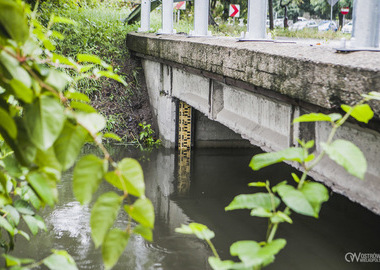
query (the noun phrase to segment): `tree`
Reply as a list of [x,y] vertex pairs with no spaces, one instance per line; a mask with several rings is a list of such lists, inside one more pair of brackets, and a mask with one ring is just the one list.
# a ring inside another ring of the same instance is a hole
[[[39,209],[47,205],[53,208],[57,199],[57,184],[60,180],[62,173],[73,166],[82,147],[88,141],[98,146],[104,155],[100,158],[94,155],[82,156],[73,169],[73,190],[77,200],[83,204],[88,204],[103,178],[120,191],[101,194],[92,208],[91,221],[92,237],[96,247],[101,247],[106,270],[112,268],[124,250],[132,233],[139,234],[151,241],[154,222],[154,212],[152,203],[145,196],[145,186],[141,167],[135,159],[126,158],[116,163],[101,142],[104,137],[119,139],[115,134],[102,134],[101,130],[105,127],[105,119],[90,105],[88,96],[75,90],[76,82],[84,78],[109,77],[125,85],[127,84],[114,72],[112,67],[95,55],[78,54],[76,61],[55,53],[54,38],[63,39],[63,35],[53,29],[56,24],[76,25],[74,21],[52,15],[46,26],[40,24],[36,18],[37,8],[31,11],[29,6],[20,1],[8,0],[0,0],[0,199],[0,244],[5,253],[15,247],[15,238],[22,237],[30,239],[29,233],[20,230],[20,224],[25,222],[33,236],[46,227],[42,219],[37,213]],[[7,266],[25,266],[29,269],[42,264],[50,268],[58,264],[64,269],[77,269],[73,260],[65,251],[55,251],[52,255],[39,262],[29,259],[20,259],[3,253]],[[140,225],[134,226],[130,221],[124,230],[112,228],[118,213],[121,208]],[[126,199],[134,196],[133,203],[125,203]],[[75,75],[69,76],[65,70]]]

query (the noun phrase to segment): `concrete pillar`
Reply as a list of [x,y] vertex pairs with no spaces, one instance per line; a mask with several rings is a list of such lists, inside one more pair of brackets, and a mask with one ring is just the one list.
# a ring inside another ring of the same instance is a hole
[[150,17],[151,5],[151,1],[149,0],[142,0],[141,5],[141,27],[137,30],[140,32],[146,32],[150,30]]
[[208,26],[209,8],[209,0],[194,0],[194,29],[195,30],[191,31],[190,36],[204,36],[211,35],[208,30]]
[[268,4],[267,0],[249,0],[248,3],[248,16],[247,31],[245,35],[244,39],[256,40],[265,39],[267,38],[266,32],[266,28],[267,8]]
[[380,0],[354,0],[353,11],[353,19],[352,46],[356,48],[379,48],[380,24]]
[[173,29],[173,0],[162,0],[162,30],[161,28],[158,32],[158,34],[172,34],[176,32]]

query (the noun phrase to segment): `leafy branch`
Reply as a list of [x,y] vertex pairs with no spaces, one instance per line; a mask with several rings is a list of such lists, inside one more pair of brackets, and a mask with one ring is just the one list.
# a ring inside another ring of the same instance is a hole
[[[125,158],[118,162],[113,159],[102,143],[102,137],[119,138],[114,134],[101,134],[106,124],[105,118],[90,105],[88,96],[75,90],[75,82],[83,78],[94,78],[107,77],[115,80],[126,86],[125,81],[113,72],[113,68],[95,55],[77,54],[77,62],[56,53],[53,38],[64,38],[52,29],[57,24],[76,24],[72,20],[52,15],[46,28],[36,20],[37,8],[32,12],[23,3],[10,0],[0,0],[0,28],[5,30],[0,33],[0,122],[0,210],[0,240],[5,251],[13,250],[15,243],[14,239],[18,234],[30,241],[29,234],[19,229],[21,221],[25,222],[31,233],[35,235],[41,230],[46,230],[45,222],[37,215],[37,211],[46,205],[53,207],[58,199],[57,184],[60,180],[62,174],[76,163],[73,173],[73,191],[76,198],[82,204],[89,204],[103,179],[123,193],[107,192],[97,197],[91,212],[91,235],[96,247],[101,247],[105,268],[110,269],[115,265],[128,243],[131,234],[138,234],[151,242],[154,223],[154,210],[151,201],[145,197],[145,186],[142,169],[139,163],[131,158]],[[55,270],[54,265],[67,263],[67,269],[77,269],[71,257],[63,251],[53,251],[52,255],[39,262],[28,259],[19,259],[3,253],[7,267],[14,266],[32,268],[42,264]],[[82,147],[86,142],[95,143],[103,153],[103,159],[93,155],[85,155],[76,162]],[[121,208],[128,214],[128,223],[124,231],[113,227]],[[68,70],[77,73],[70,76],[63,70]],[[132,218],[139,224],[131,227]],[[9,236],[4,237],[3,231]]]
[[[205,225],[191,223],[175,230],[180,233],[195,234],[198,238],[207,241],[215,256],[209,258],[209,263],[214,270],[238,269],[260,269],[273,262],[277,253],[286,245],[286,239],[274,239],[280,224],[284,222],[293,223],[290,217],[292,211],[304,215],[318,218],[322,204],[329,200],[328,189],[320,183],[313,182],[307,179],[309,173],[322,159],[326,155],[353,175],[363,180],[367,167],[366,159],[360,149],[351,142],[340,139],[334,141],[334,137],[337,131],[347,120],[350,116],[361,122],[367,123],[375,115],[367,102],[371,100],[380,100],[380,92],[371,92],[367,95],[363,95],[364,99],[359,102],[354,106],[342,105],[341,109],[346,112],[343,116],[336,113],[330,114],[314,113],[306,114],[294,119],[293,123],[312,122],[322,121],[331,123],[331,131],[326,142],[321,143],[322,151],[315,157],[315,153],[309,154],[309,150],[314,147],[314,140],[306,142],[298,140],[299,147],[292,147],[278,152],[258,154],[253,157],[249,165],[254,171],[284,161],[299,163],[303,169],[301,178],[292,172],[292,177],[297,187],[290,185],[285,180],[271,188],[269,181],[248,183],[251,187],[265,188],[268,193],[240,194],[224,209],[227,211],[239,209],[251,209],[250,215],[260,217],[268,218],[268,225],[266,241],[259,243],[255,241],[237,241],[230,248],[231,255],[239,257],[240,263],[228,260],[221,260],[210,240],[215,235]],[[286,206],[284,210],[278,210],[281,200]]]

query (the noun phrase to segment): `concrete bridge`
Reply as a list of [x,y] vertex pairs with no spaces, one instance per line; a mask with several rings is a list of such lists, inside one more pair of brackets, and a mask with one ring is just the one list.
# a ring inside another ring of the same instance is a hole
[[[127,39],[127,46],[134,55],[141,58],[151,102],[155,114],[160,135],[166,147],[175,147],[177,140],[178,122],[178,101],[183,101],[195,109],[194,146],[246,146],[250,144],[261,147],[265,151],[276,151],[298,144],[296,138],[316,141],[316,151],[320,153],[320,142],[325,142],[330,131],[330,124],[324,122],[304,124],[291,124],[294,118],[305,113],[314,112],[339,112],[341,104],[353,104],[361,99],[360,95],[372,91],[380,91],[380,52],[358,52],[347,54],[336,53],[333,48],[311,42],[307,44],[264,42],[238,42],[234,39],[222,37],[200,38],[190,38],[180,35],[159,35],[143,33],[129,33]],[[375,112],[375,118],[367,125],[361,125],[353,121],[341,128],[336,137],[352,141],[364,152],[368,163],[368,170],[364,182],[352,176],[326,157],[314,170],[311,175],[317,180],[322,181],[334,190],[347,196],[375,212],[380,214],[380,103],[370,103]]]

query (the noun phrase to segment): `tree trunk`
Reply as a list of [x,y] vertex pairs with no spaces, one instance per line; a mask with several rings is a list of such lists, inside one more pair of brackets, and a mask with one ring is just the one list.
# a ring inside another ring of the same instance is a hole
[[273,0],[269,0],[268,2],[269,6],[269,14],[270,26],[270,30],[273,30],[274,29],[274,25],[273,10]]
[[343,14],[339,12],[339,29],[342,29],[343,25]]

